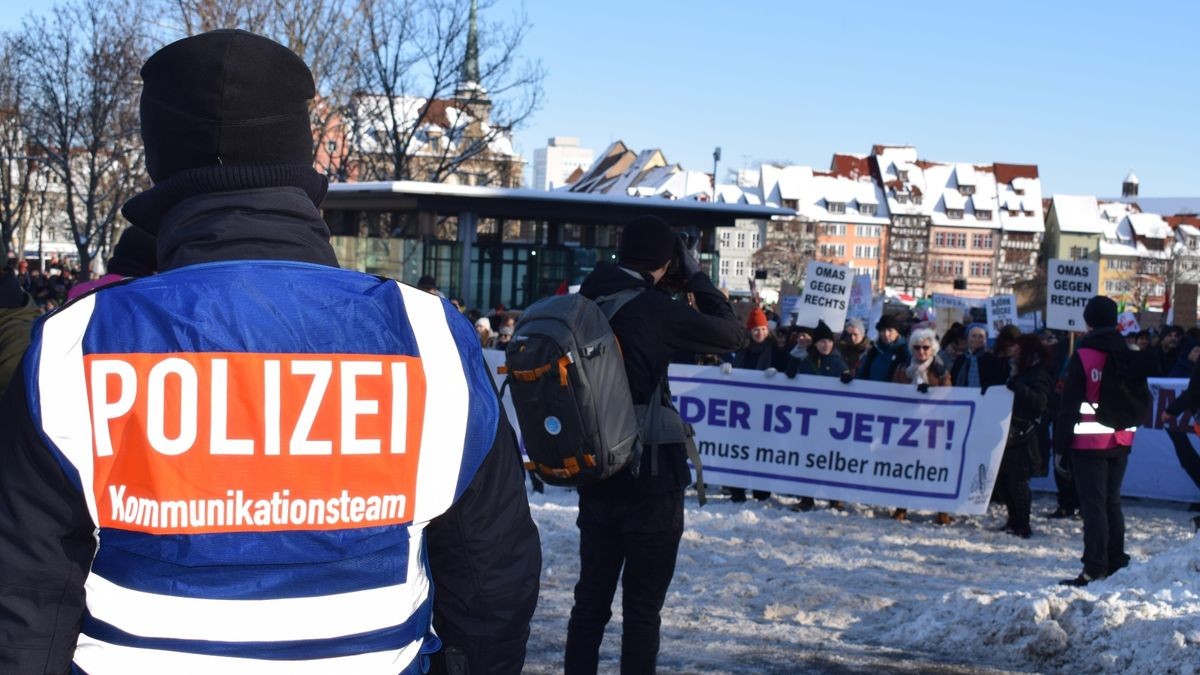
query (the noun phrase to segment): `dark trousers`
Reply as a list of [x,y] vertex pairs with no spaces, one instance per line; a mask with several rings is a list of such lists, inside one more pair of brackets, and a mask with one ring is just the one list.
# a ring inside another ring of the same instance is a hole
[[581,568],[568,627],[564,670],[568,675],[597,673],[598,656],[606,625],[612,616],[611,606],[619,577],[622,584],[623,626],[620,673],[655,673],[660,641],[660,612],[674,573],[678,548],[683,529],[683,491],[666,494],[622,497],[580,497],[579,514]]
[[1070,471],[1070,454],[1060,457],[1054,457],[1055,464],[1062,464],[1066,472],[1060,471],[1058,466],[1054,466],[1052,469],[1057,490],[1057,503],[1059,508],[1068,512],[1074,512],[1080,508],[1074,484],[1074,479]]
[[1200,454],[1193,448],[1187,433],[1182,431],[1167,432],[1172,441],[1178,459],[1182,467],[1195,484],[1200,488]]
[[996,491],[1006,507],[1008,514],[1006,525],[1018,533],[1030,530],[1030,517],[1032,501],[1030,487],[1031,464],[1029,458],[1024,456],[1025,448],[1006,447],[996,482]]
[[1089,455],[1084,451],[1076,451],[1071,454],[1072,470],[1083,522],[1084,538],[1084,553],[1082,559],[1084,570],[1088,575],[1097,578],[1105,577],[1128,564],[1129,559],[1124,550],[1125,528],[1121,502],[1121,488],[1128,461],[1129,448],[1123,448],[1109,457],[1097,457]]

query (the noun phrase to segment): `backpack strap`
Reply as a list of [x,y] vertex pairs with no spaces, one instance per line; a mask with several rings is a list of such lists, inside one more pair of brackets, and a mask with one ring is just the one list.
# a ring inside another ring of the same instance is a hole
[[597,297],[594,301],[599,307],[604,314],[607,320],[611,321],[614,315],[631,300],[641,294],[646,289],[642,288],[630,288],[609,295]]

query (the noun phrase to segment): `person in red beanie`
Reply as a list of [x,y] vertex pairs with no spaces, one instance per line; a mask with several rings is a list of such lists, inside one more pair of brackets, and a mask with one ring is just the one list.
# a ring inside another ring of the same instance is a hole
[[[733,368],[764,371],[767,377],[773,376],[787,365],[787,352],[779,348],[776,340],[772,339],[765,312],[756,306],[749,314],[746,325],[750,340],[747,346],[735,352],[729,365]],[[739,503],[746,501],[745,488],[728,488],[733,502]],[[754,490],[753,494],[756,500],[766,500],[770,495],[769,491]]]

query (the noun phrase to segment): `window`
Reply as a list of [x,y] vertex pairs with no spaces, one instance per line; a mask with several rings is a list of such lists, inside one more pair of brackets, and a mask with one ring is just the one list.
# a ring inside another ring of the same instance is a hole
[[734,277],[741,277],[745,276],[745,260],[736,260],[734,268]]
[[856,236],[866,238],[879,238],[881,235],[882,226],[868,225],[856,225],[855,232]]
[[855,245],[854,250],[854,258],[877,258],[878,256],[879,247],[870,245]]
[[746,232],[737,232],[736,237],[737,244],[737,248],[745,248],[746,244]]
[[992,220],[992,210],[976,210],[975,215],[978,220],[988,221]]
[[731,245],[732,235],[731,231],[723,231],[720,235],[720,242],[723,247],[728,247]]
[[830,236],[845,236],[846,232],[846,225],[838,223],[827,223],[822,226],[823,234]]
[[914,194],[913,197],[913,202],[916,204],[922,204],[923,200],[923,196],[920,194]]
[[964,186],[960,185],[958,189],[960,194],[967,196],[973,195],[975,192],[975,187],[970,185]]
[[1106,269],[1113,270],[1128,271],[1133,269],[1133,260],[1126,258],[1109,258],[1106,263]]
[[751,248],[755,249],[759,248],[759,232],[752,232],[750,235],[751,244]]
[[859,210],[860,214],[867,216],[875,216],[877,212],[877,204],[865,204],[859,203]]
[[1109,280],[1105,282],[1105,287],[1106,293],[1128,293],[1132,288],[1132,283],[1126,280]]
[[722,259],[720,262],[720,276],[728,276],[729,272],[730,265],[730,261],[726,259]]
[[841,258],[845,256],[845,244],[824,244],[820,246],[820,254],[822,257],[833,258]]
[[990,277],[992,269],[992,262],[970,262],[970,276],[977,277]]
[[967,235],[964,233],[942,232],[937,232],[935,235],[935,246],[946,248],[960,248],[965,249],[967,244]]
[[964,215],[963,209],[947,209],[946,212],[948,218],[952,219],[961,220]]
[[833,202],[827,201],[827,208],[828,212],[832,213],[841,214],[845,213],[846,208],[846,204],[843,202]]
[[963,262],[949,260],[935,259],[933,262],[933,271],[935,275],[946,276],[961,277],[963,270]]
[[993,246],[993,236],[990,232],[985,234],[972,234],[972,248],[990,250]]
[[906,193],[896,193],[895,196],[897,203],[902,204],[907,204],[909,201],[909,195]]
[[873,283],[877,281],[878,275],[878,270],[876,266],[862,267],[858,267],[850,266],[856,276],[864,274],[869,275]]
[[1090,249],[1087,247],[1077,247],[1070,247],[1070,258],[1076,260],[1087,259],[1090,255]]
[[903,182],[908,182],[908,170],[898,170],[897,173],[898,179]]

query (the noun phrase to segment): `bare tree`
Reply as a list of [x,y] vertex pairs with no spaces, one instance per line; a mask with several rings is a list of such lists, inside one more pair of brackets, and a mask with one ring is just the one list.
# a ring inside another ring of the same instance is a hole
[[10,35],[0,36],[0,59],[6,66],[0,70],[0,266],[6,260],[15,243],[19,247],[16,251],[17,257],[23,257],[23,245],[32,209],[36,162],[31,154],[23,126],[27,93],[26,66],[17,39]]
[[167,19],[168,31],[179,33],[181,37],[224,28],[238,28],[257,33],[264,33],[274,0],[160,0],[159,9]]
[[[540,106],[544,73],[539,63],[525,62],[519,54],[530,24],[522,14],[514,17],[511,23],[483,22],[478,32],[471,31],[474,4],[458,0],[359,0],[357,12],[363,23],[362,44],[355,50],[354,73],[359,92],[348,112],[347,133],[360,152],[357,164],[363,178],[399,180],[414,179],[439,182],[468,173],[467,164],[485,154],[513,128],[528,119]],[[475,162],[469,172],[502,168],[503,162]],[[498,176],[476,175],[474,182],[493,182]]]
[[111,244],[122,204],[145,184],[138,118],[138,70],[146,53],[143,8],[138,0],[75,0],[55,7],[48,16],[27,18],[21,48],[29,66],[29,109],[24,126],[30,143],[63,189],[63,212],[79,255],[82,279],[89,277],[91,260],[106,253]]

